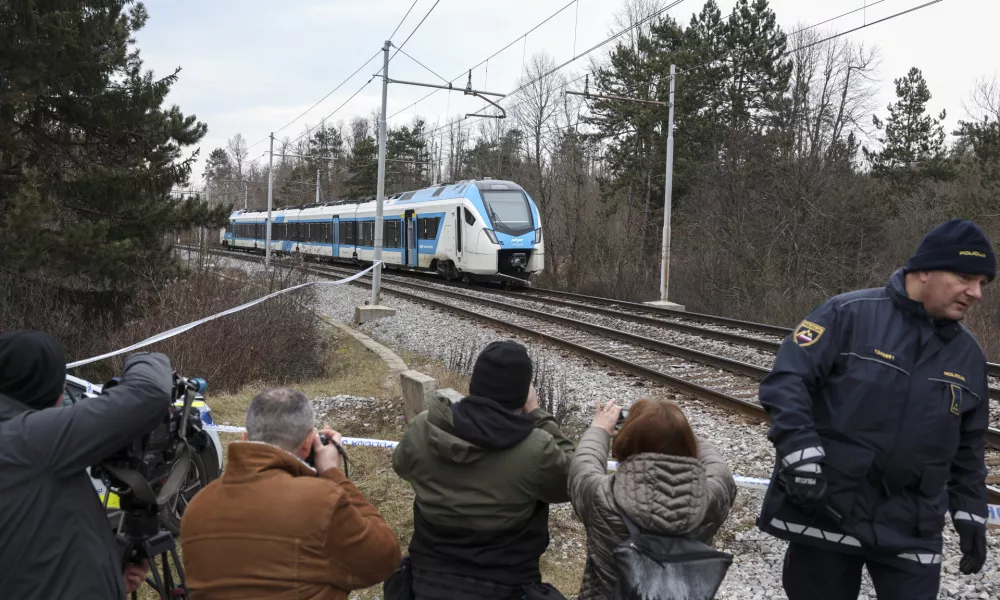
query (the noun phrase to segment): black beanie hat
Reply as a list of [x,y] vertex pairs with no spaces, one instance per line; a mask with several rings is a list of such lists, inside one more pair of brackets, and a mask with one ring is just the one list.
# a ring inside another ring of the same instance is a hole
[[60,344],[54,337],[46,333],[35,331],[10,331],[0,335],[0,393],[19,401],[37,410],[54,406],[65,386],[66,370],[66,363],[64,354]]
[[973,221],[952,219],[936,227],[924,237],[915,253],[909,260],[905,268],[905,272],[942,270],[958,273],[988,276],[992,281],[996,274],[996,258],[989,242],[982,230]]
[[469,389],[471,395],[490,399],[511,410],[522,408],[527,399],[533,376],[533,365],[525,347],[517,342],[506,340],[489,343],[479,355],[473,368]]

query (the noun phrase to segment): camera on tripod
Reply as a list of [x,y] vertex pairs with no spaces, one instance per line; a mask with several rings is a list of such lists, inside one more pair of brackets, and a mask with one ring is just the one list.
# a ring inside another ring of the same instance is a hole
[[[165,527],[171,501],[175,501],[191,470],[193,460],[212,443],[203,425],[198,409],[193,406],[196,396],[207,390],[207,382],[198,378],[185,378],[175,373],[171,404],[167,413],[151,432],[138,437],[91,468],[92,475],[103,480],[118,495],[122,514],[116,535],[125,547],[124,559],[126,563],[150,562],[154,586],[162,598],[186,598],[182,566],[177,555],[173,534]],[[179,580],[174,582],[167,557],[172,558]],[[156,556],[162,557],[162,579],[155,567]],[[112,380],[103,389],[113,387],[118,381]]]

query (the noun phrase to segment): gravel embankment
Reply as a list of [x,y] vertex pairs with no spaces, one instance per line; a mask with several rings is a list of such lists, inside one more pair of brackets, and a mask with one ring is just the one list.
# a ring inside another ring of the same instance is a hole
[[[625,406],[644,396],[673,398],[681,405],[697,433],[717,447],[726,459],[735,474],[768,478],[773,462],[773,450],[766,438],[767,427],[763,420],[755,421],[649,383],[637,378],[534,341],[521,339],[537,362],[556,382],[555,388],[562,399],[573,408],[568,419],[586,426],[595,401],[618,398]],[[385,293],[383,303],[397,309],[399,315],[363,325],[361,329],[375,339],[398,351],[405,350],[431,358],[448,361],[475,353],[492,340],[518,337],[463,318]],[[781,569],[786,543],[759,531],[754,524],[763,496],[763,492],[740,488],[735,506],[717,539],[717,546],[734,555],[734,562],[717,597],[721,600],[786,599],[781,587]],[[949,520],[945,527],[945,554],[939,598],[1000,600],[1000,534],[988,533],[990,552],[983,570],[977,575],[966,576],[959,573],[958,562],[961,557],[958,541]],[[354,308],[370,298],[370,292],[351,286],[324,286],[316,289],[316,310],[346,322],[353,321]],[[875,600],[875,591],[865,574],[860,600]]]
[[[681,405],[698,434],[719,448],[735,473],[748,476],[768,477],[772,466],[773,451],[766,439],[766,425],[669,391],[621,374],[615,374],[610,368],[522,339],[535,358],[560,375],[567,399],[577,406],[579,417],[585,417],[597,399],[619,398],[626,405],[644,396],[673,397]],[[718,596],[720,600],[785,598],[781,585],[781,567],[786,543],[756,530],[754,523],[764,493],[741,488],[734,508],[719,538],[723,548],[734,555],[734,562]],[[397,316],[366,324],[361,327],[368,335],[392,347],[443,360],[457,352],[481,348],[491,341],[511,337],[466,319],[387,295],[383,302],[398,309]],[[946,546],[940,598],[978,598],[1000,600],[999,546],[1000,536],[989,534],[991,552],[982,573],[972,576],[960,575],[957,567],[960,556],[957,537],[948,524],[945,531]],[[346,322],[352,320],[354,307],[364,302],[370,294],[357,288],[337,286],[320,290],[317,295],[317,309]],[[875,600],[874,590],[866,575],[860,599]]]

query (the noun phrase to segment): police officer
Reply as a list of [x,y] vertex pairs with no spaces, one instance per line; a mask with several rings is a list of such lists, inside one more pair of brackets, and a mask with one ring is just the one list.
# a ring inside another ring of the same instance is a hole
[[884,288],[855,291],[833,297],[809,314],[781,345],[771,373],[761,382],[759,398],[772,419],[768,436],[776,449],[776,464],[757,524],[761,530],[790,541],[784,562],[783,585],[789,599],[855,599],[859,594],[862,564],[868,568],[879,599],[936,599],[942,559],[942,531],[947,511],[960,538],[961,573],[977,573],[985,563],[987,507],[983,437],[988,425],[988,391],[985,353],[961,322],[967,310],[981,299],[983,287],[996,276],[996,256],[981,229],[970,221],[950,220],[928,233],[905,267],[894,272]]

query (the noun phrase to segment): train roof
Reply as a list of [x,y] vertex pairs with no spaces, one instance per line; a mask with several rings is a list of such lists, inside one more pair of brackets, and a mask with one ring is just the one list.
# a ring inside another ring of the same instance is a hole
[[[468,198],[474,200],[480,200],[482,192],[506,190],[524,191],[522,187],[514,182],[506,180],[484,179],[480,180],[465,180],[454,182],[438,183],[425,188],[398,193],[387,197],[384,202],[384,206],[426,202],[459,198]],[[272,210],[279,211],[288,211],[299,210],[303,213],[311,214],[313,209],[321,209],[326,207],[347,206],[374,206],[376,202],[374,198],[335,201],[277,208]],[[233,212],[231,216],[248,215],[266,211],[258,211],[238,210]]]

